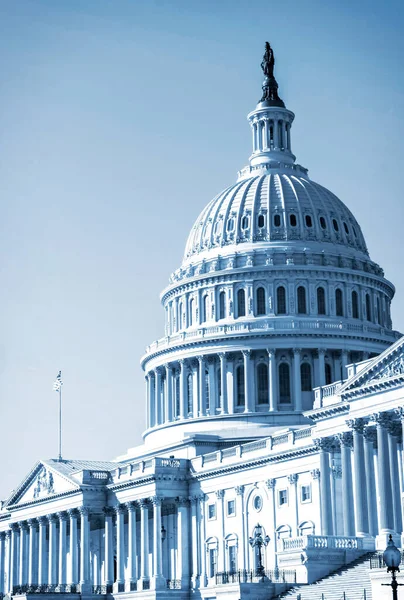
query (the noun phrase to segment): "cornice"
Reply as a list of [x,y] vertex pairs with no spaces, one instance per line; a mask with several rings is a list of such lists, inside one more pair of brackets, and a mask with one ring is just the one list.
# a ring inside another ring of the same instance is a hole
[[107,486],[108,490],[113,491],[117,491],[131,487],[138,487],[142,485],[156,482],[156,477],[157,476],[153,475],[148,477],[140,479],[135,479],[127,481],[120,483],[114,483]]
[[60,498],[64,498],[78,494],[82,494],[83,489],[79,488],[81,489],[71,490],[67,491],[56,494],[51,495],[41,498],[34,499],[34,500],[22,503],[17,503],[12,505],[8,505],[7,509],[11,511],[29,506],[37,505],[51,502]]
[[314,422],[333,417],[340,414],[349,413],[350,409],[350,405],[347,403],[342,403],[342,402],[327,406],[317,409],[313,409],[309,411],[305,411],[304,414]]
[[375,379],[364,385],[347,391],[341,394],[341,398],[344,400],[350,400],[355,398],[359,396],[367,395],[371,393],[387,391],[385,390],[390,389],[394,389],[403,386],[404,382],[404,374],[399,374],[387,379]]

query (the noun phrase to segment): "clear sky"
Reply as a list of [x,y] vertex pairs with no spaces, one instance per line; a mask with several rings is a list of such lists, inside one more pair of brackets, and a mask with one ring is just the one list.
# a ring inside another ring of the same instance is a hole
[[274,47],[280,95],[297,116],[292,130],[293,150],[312,178],[330,189],[348,205],[362,226],[372,259],[381,264],[398,289],[392,313],[395,327],[404,331],[403,225],[404,43],[404,7],[402,1],[314,0],[251,1],[53,0],[0,0],[0,412],[1,434],[0,497],[7,497],[39,458],[57,457],[57,395],[51,388],[59,368],[64,378],[64,455],[69,458],[111,459],[140,442],[144,421],[144,379],[138,362],[147,344],[163,335],[163,314],[158,295],[167,284],[170,273],[180,265],[188,232],[203,206],[218,192],[235,181],[237,170],[246,164],[251,148],[251,134],[245,117],[260,99],[262,76],[260,64],[266,39]]

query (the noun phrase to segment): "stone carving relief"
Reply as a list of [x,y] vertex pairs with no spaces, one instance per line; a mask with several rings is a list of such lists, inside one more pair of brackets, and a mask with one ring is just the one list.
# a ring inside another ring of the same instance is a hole
[[35,481],[34,491],[33,496],[35,500],[37,498],[45,493],[50,494],[54,492],[54,481],[52,472],[47,472],[46,469],[42,469],[38,474]]

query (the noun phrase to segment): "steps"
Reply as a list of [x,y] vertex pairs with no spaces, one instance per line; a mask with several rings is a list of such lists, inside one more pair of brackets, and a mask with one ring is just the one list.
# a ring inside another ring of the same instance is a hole
[[345,600],[372,600],[371,585],[369,574],[369,560],[373,553],[369,553],[312,584],[297,586],[277,596],[278,599],[301,600],[343,600],[345,591]]

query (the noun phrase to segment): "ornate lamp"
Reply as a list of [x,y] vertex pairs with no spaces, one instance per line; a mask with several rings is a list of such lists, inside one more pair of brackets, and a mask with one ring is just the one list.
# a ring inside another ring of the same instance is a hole
[[264,568],[262,560],[262,547],[267,546],[270,540],[269,536],[267,535],[263,538],[263,530],[262,526],[258,523],[253,531],[253,536],[249,538],[249,542],[251,547],[256,550],[257,561],[256,572],[259,575],[264,575]]
[[403,585],[397,582],[396,576],[396,572],[400,571],[399,567],[401,560],[401,553],[394,544],[391,533],[390,533],[388,544],[383,554],[384,561],[387,566],[387,572],[391,572],[392,576],[392,580],[390,584],[381,584],[384,585],[390,585],[392,588],[393,600],[398,600],[397,589],[399,585]]
[[161,538],[163,542],[165,541],[167,534],[167,532],[164,526],[165,525],[162,525],[161,530]]

